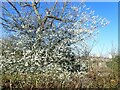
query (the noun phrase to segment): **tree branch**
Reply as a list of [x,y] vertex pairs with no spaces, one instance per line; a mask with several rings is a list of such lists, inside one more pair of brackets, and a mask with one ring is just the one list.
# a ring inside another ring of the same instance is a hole
[[35,12],[35,13],[37,16],[40,22],[41,19],[38,11],[36,6],[35,2],[32,2],[32,6]]
[[67,5],[67,2],[65,2],[63,7],[62,10],[60,17],[61,18],[64,13],[64,11]]
[[52,18],[59,21],[66,22],[76,22],[73,20],[65,20],[61,18],[56,17],[51,15],[52,16],[45,16],[48,18]]
[[21,15],[17,8],[8,0],[7,0],[10,5],[14,8],[14,9],[18,14],[20,18],[21,16]]

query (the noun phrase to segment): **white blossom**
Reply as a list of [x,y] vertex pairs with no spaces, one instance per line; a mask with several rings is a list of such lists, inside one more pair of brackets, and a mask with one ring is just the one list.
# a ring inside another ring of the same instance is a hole
[[25,66],[28,66],[28,62],[25,62]]
[[71,7],[73,10],[78,11],[78,7],[73,7],[75,6]]

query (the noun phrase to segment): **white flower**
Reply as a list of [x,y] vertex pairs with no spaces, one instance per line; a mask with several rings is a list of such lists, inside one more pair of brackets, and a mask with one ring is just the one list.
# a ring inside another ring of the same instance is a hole
[[26,61],[25,66],[28,66],[28,62],[27,63]]
[[100,54],[98,53],[95,55],[98,57],[100,57]]
[[59,66],[58,70],[61,71],[62,70]]
[[91,34],[93,32],[91,30],[87,30],[87,32]]
[[73,33],[78,34],[84,31],[81,29],[78,30],[73,31],[75,32]]
[[86,8],[86,10],[90,10],[90,8]]
[[112,57],[112,55],[109,55],[110,60]]
[[47,62],[44,62],[44,65],[47,65]]
[[40,64],[36,62],[34,63],[38,66],[40,66]]
[[20,26],[23,28],[25,28],[25,26],[23,25]]
[[17,44],[17,45],[22,44],[22,41],[19,41]]
[[74,11],[78,11],[78,7],[72,7],[70,8],[74,10]]
[[70,18],[73,18],[72,14],[71,16],[70,14]]
[[59,78],[60,76],[60,79],[62,79],[64,78],[64,74],[60,74]]
[[29,50],[26,50],[26,53],[31,53],[33,51]]

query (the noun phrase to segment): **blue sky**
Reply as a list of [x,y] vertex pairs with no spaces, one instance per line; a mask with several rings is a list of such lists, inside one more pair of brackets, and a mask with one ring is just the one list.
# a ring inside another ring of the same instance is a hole
[[[112,43],[114,47],[117,48],[118,48],[118,3],[116,2],[86,2],[87,7],[88,7],[95,11],[95,15],[99,15],[99,16],[107,18],[110,22],[110,24],[103,28],[99,28],[100,33],[99,34],[97,37],[97,42],[95,47],[94,45],[93,51],[92,49],[93,53],[101,54],[105,55],[109,53],[112,48]],[[0,37],[1,37],[3,33],[0,33]],[[0,29],[0,32],[4,30]]]
[[116,2],[92,2],[94,3],[87,2],[86,5],[92,9],[95,10],[95,14],[98,14],[99,16],[107,18],[110,22],[110,24],[103,28],[99,28],[100,33],[99,34],[97,38],[97,43],[95,47],[93,49],[93,53],[96,53],[106,55],[111,51],[112,47],[116,48],[117,50],[118,48],[118,3]]

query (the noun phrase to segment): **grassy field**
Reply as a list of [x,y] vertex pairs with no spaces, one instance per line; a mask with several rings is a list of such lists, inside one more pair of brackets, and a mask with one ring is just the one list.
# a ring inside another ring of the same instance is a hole
[[[109,69],[103,70],[103,68],[100,72],[100,70],[98,71],[94,70],[89,72],[86,74],[82,74],[78,75],[77,73],[73,73],[68,76],[67,73],[65,74],[60,78],[59,74],[57,77],[57,75],[53,75],[53,73],[49,73],[33,74],[28,74],[22,73],[12,74],[12,75],[8,73],[3,75],[2,75],[1,79],[2,77],[2,82],[0,84],[3,88],[21,88],[26,90],[30,90],[34,88],[117,88],[118,81],[118,77],[116,73],[111,71],[111,69]],[[108,74],[106,76],[105,74],[106,70]]]
[[117,73],[118,71],[118,62],[117,62],[114,60],[106,63],[108,67],[112,69],[113,71]]

